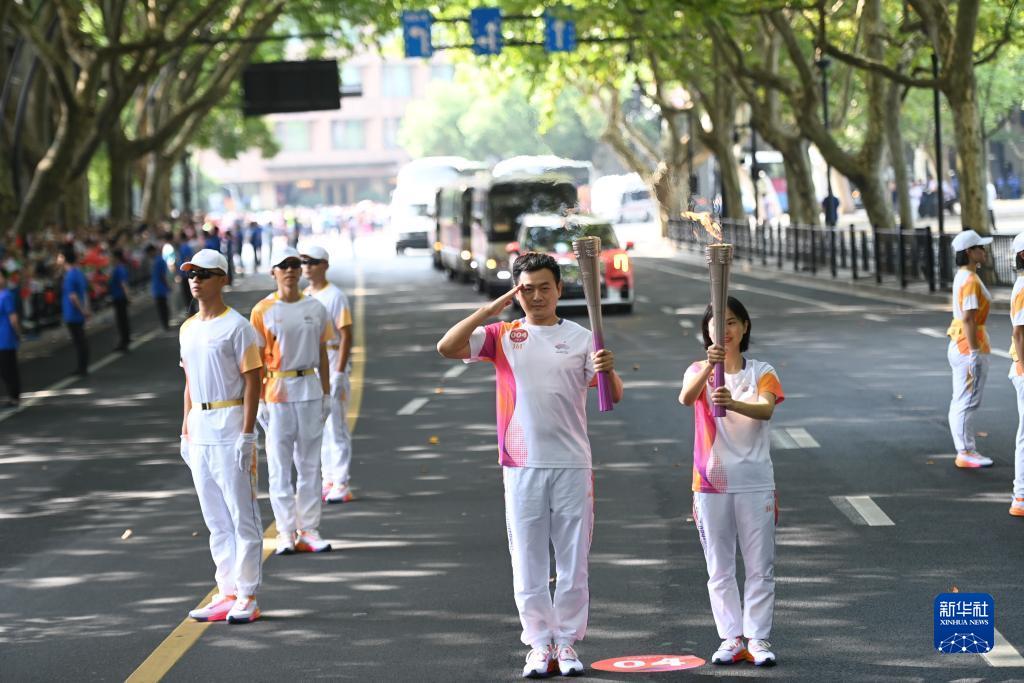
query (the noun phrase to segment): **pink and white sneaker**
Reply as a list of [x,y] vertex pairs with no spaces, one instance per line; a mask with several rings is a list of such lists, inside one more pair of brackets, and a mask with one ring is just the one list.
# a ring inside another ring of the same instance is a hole
[[224,595],[217,593],[205,607],[194,609],[189,612],[189,617],[199,622],[224,621],[232,607],[236,601],[236,596],[232,595]]
[[333,484],[324,497],[324,501],[330,504],[345,503],[353,501],[354,497],[347,484]]
[[317,530],[311,530],[305,531],[301,530],[296,533],[295,546],[295,552],[309,552],[313,553],[328,552],[332,550],[331,544],[323,540]]
[[555,646],[556,655],[559,671],[562,676],[579,676],[583,674],[584,670],[584,666],[573,647],[568,644],[560,644]]
[[724,640],[711,658],[711,664],[725,665],[732,664],[746,660],[747,654],[742,638],[736,637],[730,639]]
[[322,500],[326,500],[327,494],[331,489],[334,483],[324,480],[322,482],[322,490],[321,494]]
[[261,614],[255,596],[239,596],[227,616],[228,623],[233,624],[250,623],[260,618]]
[[955,465],[960,468],[981,468],[993,466],[993,460],[974,451],[969,452],[959,452],[955,461]]
[[1015,497],[1012,501],[1009,510],[1009,515],[1015,516],[1024,517],[1024,497]]
[[528,653],[522,675],[525,678],[545,678],[555,673],[558,669],[556,661],[553,656],[555,651],[552,645],[534,648]]

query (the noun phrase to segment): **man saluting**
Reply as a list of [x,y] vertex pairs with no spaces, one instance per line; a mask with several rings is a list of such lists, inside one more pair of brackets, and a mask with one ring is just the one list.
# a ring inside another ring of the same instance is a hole
[[[592,332],[575,323],[558,317],[555,310],[562,291],[559,266],[551,256],[529,252],[517,258],[513,267],[514,289],[452,327],[436,345],[441,356],[472,362],[484,360],[494,363],[496,374],[499,462],[503,470],[507,527],[513,574],[515,599],[523,629],[521,641],[531,647],[523,672],[526,678],[544,677],[557,671],[564,675],[580,675],[584,669],[572,646],[585,635],[589,611],[588,560],[593,524],[593,474],[585,410],[587,388],[596,384],[595,372],[609,372],[615,403],[623,397],[623,384],[614,370],[613,353],[606,349],[595,353]],[[514,296],[525,312],[525,318],[511,323],[483,324],[511,305]],[[549,592],[549,545],[553,547],[558,578],[553,601]]]

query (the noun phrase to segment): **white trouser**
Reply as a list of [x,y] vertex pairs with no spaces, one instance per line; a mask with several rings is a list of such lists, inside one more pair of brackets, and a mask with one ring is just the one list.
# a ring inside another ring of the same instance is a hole
[[351,458],[351,437],[346,418],[347,401],[350,389],[350,381],[347,373],[333,373],[330,378],[331,400],[331,412],[325,424],[321,453],[323,476],[324,481],[339,484],[348,484]]
[[947,355],[952,371],[952,396],[948,416],[951,433],[957,452],[972,452],[976,449],[974,423],[974,416],[980,404],[988,373],[989,361],[988,354],[979,353],[974,362],[969,355],[961,355],[955,343],[951,341],[948,348]]
[[[571,644],[585,636],[589,609],[588,560],[594,521],[593,476],[592,469],[503,467],[507,532],[513,572],[514,594],[523,629],[521,641],[533,647],[544,646],[551,642]],[[550,572],[550,549],[553,545],[557,580],[553,601],[549,590]]]
[[[694,493],[693,514],[704,550],[709,575],[708,588],[712,610],[720,638],[725,639],[742,636],[757,639],[768,639],[772,628],[775,594],[774,568],[777,509],[775,492],[755,492],[751,493]],[[738,540],[745,570],[744,595],[742,609],[736,577],[736,555]]]
[[1015,476],[1013,481],[1014,497],[1024,497],[1024,376],[1013,376],[1011,381],[1016,391],[1019,423],[1016,434],[1015,457]]
[[263,538],[260,514],[256,498],[256,457],[251,458],[252,467],[246,473],[238,470],[233,445],[204,445],[190,444],[188,449],[189,463],[205,523],[210,532],[210,549],[216,567],[215,578],[220,593],[224,595],[255,595],[261,582],[261,574]]
[[[269,422],[266,443],[268,463],[270,497],[278,532],[287,534],[298,530],[317,530],[320,522],[321,500],[320,448],[323,434],[322,400],[314,400],[280,403],[268,402]],[[292,465],[297,474],[294,489],[292,482]]]

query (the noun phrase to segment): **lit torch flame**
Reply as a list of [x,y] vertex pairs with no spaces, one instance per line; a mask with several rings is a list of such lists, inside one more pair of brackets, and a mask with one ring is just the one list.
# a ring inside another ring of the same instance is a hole
[[716,242],[721,243],[723,238],[720,226],[713,221],[711,212],[697,212],[683,211],[681,214],[683,218],[693,221],[701,226]]

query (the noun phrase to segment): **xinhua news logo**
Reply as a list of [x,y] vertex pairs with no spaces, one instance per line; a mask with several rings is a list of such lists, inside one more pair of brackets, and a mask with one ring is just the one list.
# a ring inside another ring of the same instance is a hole
[[934,646],[938,652],[946,654],[980,654],[989,652],[994,644],[994,601],[991,595],[983,593],[945,593],[937,596],[934,601]]

